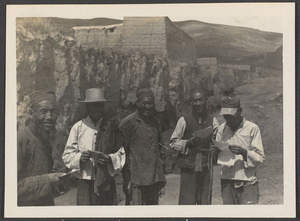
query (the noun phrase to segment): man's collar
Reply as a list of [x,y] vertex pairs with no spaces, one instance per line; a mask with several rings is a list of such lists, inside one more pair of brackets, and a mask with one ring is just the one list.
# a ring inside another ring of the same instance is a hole
[[[244,125],[245,120],[246,121],[245,117],[242,116],[242,120],[240,124],[239,125],[236,130],[233,131],[236,131],[243,127]],[[232,130],[229,126],[225,125],[228,127]]]
[[135,120],[139,122],[144,122],[144,121],[139,114],[138,110],[137,109],[134,113],[135,117]]
[[[134,113],[135,117],[135,120],[139,122],[144,122],[145,124],[145,121],[140,115],[137,109]],[[151,116],[150,119],[150,121],[153,121],[155,118],[155,116]]]
[[245,117],[242,116],[242,120],[237,130],[244,127],[244,124],[246,120]]
[[28,127],[27,125],[28,129],[32,132],[31,133],[40,139],[45,140],[49,140],[50,134],[51,133],[47,133],[39,129],[38,129],[36,125],[32,125],[34,124],[31,122],[29,122]]
[[99,127],[101,124],[103,120],[103,117],[99,119],[96,123],[95,125],[94,121],[90,118],[89,114],[87,117],[88,122],[94,126],[98,128],[99,128]]
[[246,120],[244,116],[242,116],[242,120],[238,128],[239,128],[243,127],[244,123]]
[[206,111],[203,111],[200,116],[200,113],[198,116],[198,113],[193,110],[192,111],[192,116],[193,114],[194,118],[199,119],[201,118],[202,119],[206,118],[208,114]]

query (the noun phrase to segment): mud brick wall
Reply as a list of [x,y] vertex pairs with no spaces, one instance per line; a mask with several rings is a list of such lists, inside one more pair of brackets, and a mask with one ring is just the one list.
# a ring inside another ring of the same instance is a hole
[[82,46],[83,47],[88,49],[91,48],[121,48],[122,46],[123,25],[122,24],[119,24],[115,25],[103,26],[99,26],[75,27],[71,28],[74,32],[74,37],[76,40],[77,44]]
[[165,18],[166,40],[166,44],[168,56],[169,59],[186,62],[189,63],[195,63],[196,61],[196,51],[194,39],[193,39],[182,30],[173,23],[172,22],[168,17]]
[[162,56],[167,56],[166,40],[165,17],[125,17],[123,22],[124,26],[123,45],[123,50],[130,51],[135,51],[140,50],[144,51],[149,54],[154,54]]

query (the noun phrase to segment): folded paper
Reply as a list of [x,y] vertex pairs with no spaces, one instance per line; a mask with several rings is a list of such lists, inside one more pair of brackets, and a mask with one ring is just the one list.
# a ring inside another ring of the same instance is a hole
[[229,147],[229,144],[227,143],[215,141],[213,141],[215,146],[217,146],[221,151],[218,156],[218,160],[217,163],[223,165],[229,166],[233,166],[235,162],[235,154],[232,153],[228,147]]

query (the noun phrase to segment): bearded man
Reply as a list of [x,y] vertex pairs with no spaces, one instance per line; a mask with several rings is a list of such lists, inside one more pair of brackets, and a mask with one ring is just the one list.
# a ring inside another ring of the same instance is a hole
[[52,149],[50,142],[50,133],[54,130],[56,121],[58,114],[58,108],[56,102],[56,98],[54,93],[50,91],[45,92],[41,91],[36,91],[30,95],[30,107],[29,111],[30,117],[27,126],[22,130],[18,132],[17,151],[18,184],[18,206],[54,206],[54,200],[53,191],[55,184],[59,182],[59,178],[63,173],[52,173],[53,166]]

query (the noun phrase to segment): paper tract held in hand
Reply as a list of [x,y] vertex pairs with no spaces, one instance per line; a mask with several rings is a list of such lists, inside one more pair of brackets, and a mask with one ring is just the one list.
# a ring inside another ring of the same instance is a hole
[[195,131],[193,134],[194,137],[201,137],[199,138],[203,139],[210,137],[209,138],[212,136],[213,132],[213,130],[211,126],[207,127],[207,128]]
[[193,134],[194,137],[198,137],[201,138],[201,142],[199,147],[197,148],[201,150],[203,149],[201,148],[207,148],[208,150],[209,145],[211,142],[211,138],[213,134],[213,130],[211,126],[207,127],[207,128],[195,131]]
[[101,159],[105,159],[105,154],[103,152],[95,151],[88,150],[88,151],[91,155],[91,156],[94,160],[98,160],[100,158]]
[[78,173],[78,170],[73,170],[72,172],[64,173],[60,173],[62,174],[58,175],[60,182],[64,182],[69,179],[71,175]]
[[233,166],[235,162],[235,156],[230,150],[228,147],[229,147],[229,144],[223,142],[213,141],[215,146],[217,146],[221,151],[218,156],[218,160],[217,163],[222,165]]

